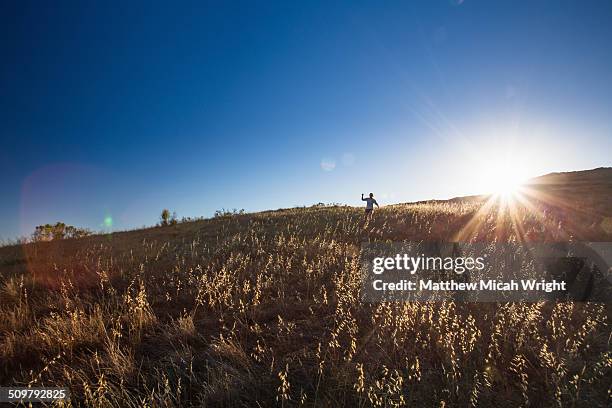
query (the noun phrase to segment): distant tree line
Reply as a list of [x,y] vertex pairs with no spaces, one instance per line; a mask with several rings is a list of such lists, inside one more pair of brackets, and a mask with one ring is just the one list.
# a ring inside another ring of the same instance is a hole
[[68,225],[62,222],[58,222],[54,225],[50,224],[40,225],[35,228],[35,231],[32,235],[32,241],[36,242],[58,240],[72,238],[79,238],[91,235],[93,233],[89,229],[76,227],[74,226]]
[[222,217],[232,216],[245,214],[245,210],[241,209],[239,210],[235,208],[231,210],[224,208],[220,210],[216,210],[214,216],[215,218]]
[[[46,224],[37,226],[31,237],[31,242],[39,242],[59,240],[64,239],[85,237],[94,234],[91,230],[85,228],[81,228],[66,224],[62,222],[58,222],[54,224]],[[160,216],[159,226],[168,226],[180,223],[196,221],[205,219],[203,217],[184,217],[179,221],[176,212],[172,212],[167,209],[163,209]],[[225,209],[215,211],[214,218],[246,214],[244,209],[233,209],[231,210]],[[25,238],[20,241],[26,242],[28,238]]]
[[[190,222],[204,220],[204,217],[183,217],[179,220],[176,212],[172,212],[168,209],[163,209],[161,213],[160,218],[159,226],[165,226],[176,225],[180,223]],[[223,208],[214,212],[214,218],[225,217],[240,215],[246,214],[244,209],[227,209]]]

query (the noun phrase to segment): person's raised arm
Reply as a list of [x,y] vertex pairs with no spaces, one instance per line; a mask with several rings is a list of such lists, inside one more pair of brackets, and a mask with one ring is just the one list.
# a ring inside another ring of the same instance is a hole
[[364,195],[362,192],[361,196],[361,200],[364,201],[366,201],[366,199],[364,199]]

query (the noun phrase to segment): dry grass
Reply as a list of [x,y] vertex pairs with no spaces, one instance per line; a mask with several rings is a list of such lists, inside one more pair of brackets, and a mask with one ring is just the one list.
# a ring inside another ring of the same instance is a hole
[[[360,302],[359,246],[362,241],[447,240],[451,239],[502,241],[522,239],[553,240],[569,238],[611,240],[610,234],[600,227],[604,218],[593,218],[589,224],[563,225],[555,213],[532,209],[518,212],[523,231],[517,232],[510,216],[495,208],[479,213],[481,202],[400,205],[382,209],[365,225],[361,210],[348,207],[318,207],[236,216],[97,237],[0,249],[0,385],[70,386],[74,399],[67,405],[184,407],[189,406],[289,406],[302,404],[312,406],[608,406],[612,373],[609,314],[606,305],[583,303],[495,304],[443,303],[386,303],[370,305]],[[479,228],[465,228],[474,217]]]

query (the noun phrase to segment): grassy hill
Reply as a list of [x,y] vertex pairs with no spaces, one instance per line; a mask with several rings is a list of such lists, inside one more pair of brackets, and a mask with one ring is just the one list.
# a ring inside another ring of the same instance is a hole
[[0,248],[0,385],[70,386],[74,405],[103,406],[183,406],[198,405],[253,406],[288,405],[333,406],[477,406],[560,405],[607,406],[612,375],[611,333],[608,305],[592,303],[479,304],[450,302],[364,304],[360,300],[359,247],[362,242],[415,240],[500,242],[588,240],[612,242],[612,169],[553,174],[532,180],[522,196],[507,202],[490,196],[386,206],[366,222],[361,209],[346,206],[301,208],[222,217],[189,223],[84,238]]

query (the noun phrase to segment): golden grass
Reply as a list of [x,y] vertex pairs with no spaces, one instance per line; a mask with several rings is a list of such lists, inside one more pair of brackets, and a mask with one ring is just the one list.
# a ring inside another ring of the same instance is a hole
[[[203,221],[102,236],[0,249],[0,385],[70,386],[74,399],[65,406],[260,406],[522,406],[607,406],[612,372],[609,313],[605,305],[585,303],[494,304],[444,303],[395,303],[365,304],[360,301],[359,246],[363,241],[452,240],[461,232],[465,240],[510,241],[520,239],[555,240],[568,238],[610,240],[611,236],[599,227],[601,218],[585,224],[560,226],[555,214],[532,209],[517,212],[523,232],[518,236],[511,217],[495,208],[483,212],[481,202],[396,205],[378,210],[369,222],[364,222],[362,211],[351,207],[318,207],[222,217]],[[471,219],[478,228],[465,229]]]

